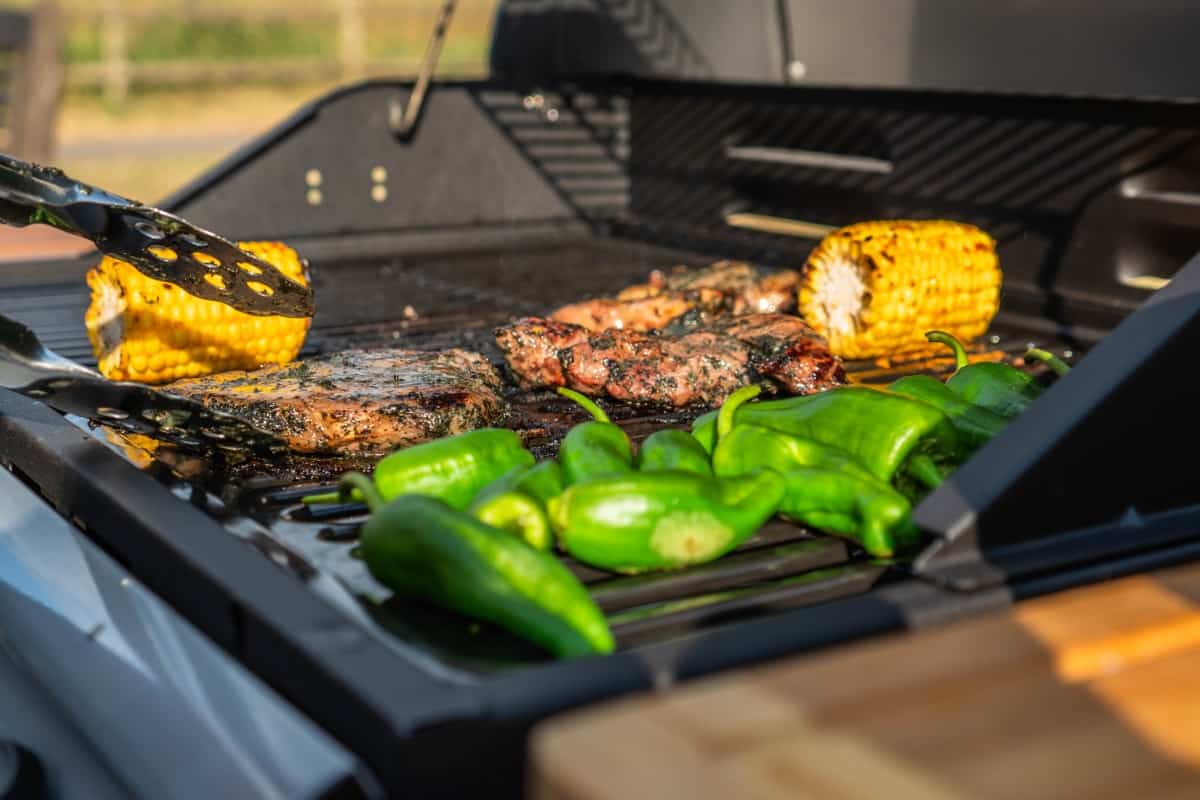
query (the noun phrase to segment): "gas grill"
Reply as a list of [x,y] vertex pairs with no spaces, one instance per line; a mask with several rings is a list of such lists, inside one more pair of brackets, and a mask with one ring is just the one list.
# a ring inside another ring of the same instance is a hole
[[[620,650],[611,657],[556,663],[508,634],[435,609],[390,598],[355,556],[359,506],[304,507],[298,498],[326,487],[350,462],[299,458],[223,466],[58,415],[28,398],[0,390],[0,462],[131,574],[365,764],[372,778],[340,784],[347,797],[382,787],[425,797],[516,791],[524,776],[523,736],[533,722],[560,710],[742,664],[909,626],[926,625],[1002,607],[1018,599],[1200,556],[1200,492],[1169,456],[1198,443],[1188,346],[1199,342],[1200,264],[1182,267],[1200,245],[1194,207],[1200,186],[1200,107],[1185,102],[933,91],[807,88],[595,76],[535,83],[447,82],[433,87],[415,132],[398,129],[411,85],[384,81],[350,86],[320,99],[171,198],[165,207],[233,239],[283,239],[310,259],[318,310],[304,356],[354,347],[470,348],[501,362],[490,331],[506,320],[637,282],[652,268],[738,257],[767,267],[798,266],[826,228],[862,219],[943,217],[977,224],[997,238],[1005,280],[1001,313],[978,349],[1016,357],[1031,341],[1066,357],[1076,368],[915,510],[930,543],[913,562],[875,562],[842,541],[778,521],[718,562],[668,574],[618,578],[567,560],[611,619]],[[82,328],[84,260],[12,266],[0,273],[0,312],[27,323],[58,353],[91,363]],[[547,454],[575,416],[555,395],[510,391],[511,423]],[[947,373],[950,358],[847,364],[852,381],[881,384],[915,372]],[[635,440],[697,413],[606,405]]]

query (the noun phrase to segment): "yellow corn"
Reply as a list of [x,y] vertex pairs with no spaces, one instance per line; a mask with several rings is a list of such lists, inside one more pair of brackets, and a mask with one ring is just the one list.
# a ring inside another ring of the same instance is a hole
[[850,359],[879,357],[929,348],[923,333],[935,329],[947,331],[966,342],[984,334],[998,310],[1002,277],[993,239],[975,226],[949,221],[875,221],[854,224],[830,233],[812,252],[805,266],[798,297],[800,314],[826,339],[835,355]]
[[[126,263],[107,256],[86,275],[91,292],[91,303],[85,314],[85,323],[100,371],[106,378],[156,384],[233,369],[254,369],[264,365],[292,361],[299,353],[310,325],[308,318],[268,317],[245,314],[219,302],[200,299],[176,287],[147,277]],[[242,242],[239,246],[278,268],[286,276],[303,283],[305,279],[301,261],[294,250],[278,242]]]

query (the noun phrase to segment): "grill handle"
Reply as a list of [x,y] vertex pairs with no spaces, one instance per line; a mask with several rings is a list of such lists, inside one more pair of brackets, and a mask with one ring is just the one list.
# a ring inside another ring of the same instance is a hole
[[457,0],[444,0],[421,65],[416,82],[405,107],[394,106],[391,115],[391,125],[398,138],[405,140],[410,138],[415,130],[425,98],[435,70]]

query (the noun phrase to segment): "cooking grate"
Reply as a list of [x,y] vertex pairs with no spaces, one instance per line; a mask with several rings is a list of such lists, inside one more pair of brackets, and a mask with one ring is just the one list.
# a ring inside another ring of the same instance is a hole
[[[321,307],[306,353],[356,347],[471,348],[502,364],[491,329],[516,315],[543,312],[559,304],[641,280],[650,269],[684,261],[699,265],[707,259],[615,241],[590,239],[552,247],[314,264]],[[311,584],[318,575],[334,577],[362,611],[401,642],[461,671],[485,675],[544,659],[540,651],[499,630],[422,604],[398,600],[372,578],[356,554],[356,535],[366,509],[356,503],[312,508],[299,503],[302,495],[332,489],[334,477],[346,468],[370,466],[338,459],[293,458],[281,463],[255,462],[224,472],[165,447],[154,448],[152,458],[124,439],[121,450],[221,522],[227,530],[252,542],[282,567]],[[846,542],[776,520],[724,559],[678,572],[631,577],[613,575],[564,558],[608,616],[620,648],[628,649],[727,621],[862,593],[905,572],[904,565],[872,561]],[[583,416],[574,405],[550,392],[522,393],[510,389],[510,426],[521,432],[538,456],[551,456],[560,437]],[[600,401],[636,442],[664,426],[686,426],[699,411],[643,409]],[[950,355],[891,363],[866,361],[846,364],[852,380],[880,384],[914,372],[947,372],[954,367]],[[1011,358],[1023,352],[1031,339],[1017,331],[997,331],[973,350],[977,358]],[[1036,337],[1037,343],[1063,352],[1063,344]],[[182,474],[196,487],[188,491],[179,480]],[[380,308],[393,316],[381,319]],[[373,303],[353,302],[367,296]]]

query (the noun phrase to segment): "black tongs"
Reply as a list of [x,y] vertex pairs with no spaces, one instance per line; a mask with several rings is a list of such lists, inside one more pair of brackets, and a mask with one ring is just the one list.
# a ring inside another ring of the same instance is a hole
[[288,278],[270,264],[241,249],[229,241],[173,215],[71,179],[58,169],[31,164],[0,153],[0,223],[21,227],[39,222],[90,240],[101,252],[127,262],[151,278],[176,285],[196,297],[221,302],[247,314],[298,317],[313,316],[312,290]]

